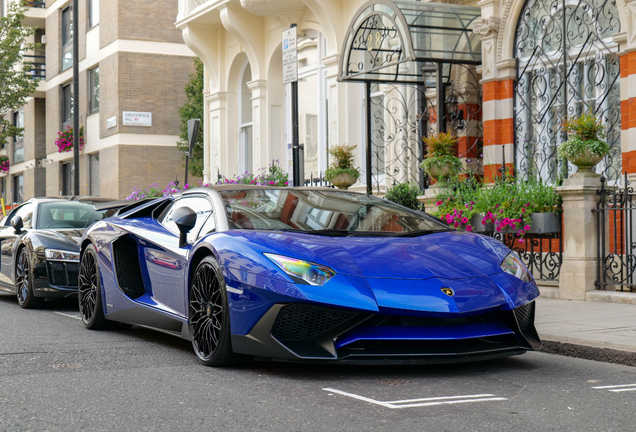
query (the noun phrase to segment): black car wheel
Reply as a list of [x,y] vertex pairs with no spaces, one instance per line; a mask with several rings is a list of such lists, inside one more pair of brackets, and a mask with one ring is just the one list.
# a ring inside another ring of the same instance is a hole
[[28,309],[35,308],[41,305],[43,300],[42,298],[35,297],[32,286],[33,280],[31,269],[31,264],[29,254],[26,248],[22,248],[19,253],[16,265],[15,282],[17,298],[19,305],[23,308]]
[[219,264],[211,257],[206,257],[197,267],[192,278],[189,297],[189,328],[192,339],[193,348],[201,363],[207,366],[225,366],[237,363],[243,356],[233,353],[231,345],[228,302],[224,279]]
[[86,328],[95,330],[106,328],[107,322],[104,316],[102,304],[101,286],[96,248],[92,245],[88,245],[82,256],[80,268],[78,292],[79,309],[81,318]]

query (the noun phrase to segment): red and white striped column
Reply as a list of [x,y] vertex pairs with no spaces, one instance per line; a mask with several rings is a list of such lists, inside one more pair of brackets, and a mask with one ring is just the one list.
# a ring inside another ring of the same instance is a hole
[[491,184],[496,177],[501,175],[503,165],[512,172],[514,159],[514,142],[513,79],[505,79],[482,82],[483,88],[483,151],[484,181]]

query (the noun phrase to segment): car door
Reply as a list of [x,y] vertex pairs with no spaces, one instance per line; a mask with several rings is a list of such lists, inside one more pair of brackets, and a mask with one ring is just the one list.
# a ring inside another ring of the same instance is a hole
[[[185,276],[191,244],[195,241],[199,232],[212,213],[212,204],[205,195],[190,195],[177,200],[160,216],[152,230],[148,235],[138,232],[142,238],[140,242],[140,256],[143,263],[142,270],[146,275],[146,280],[150,282],[151,298],[157,307],[185,317],[187,309],[184,298],[184,290]],[[186,236],[189,244],[182,248],[178,247],[179,231],[172,217],[173,212],[182,207],[189,207],[197,213],[196,227]],[[155,240],[161,237],[161,241]]]
[[14,278],[14,265],[16,241],[18,236],[10,225],[10,220],[16,216],[22,217],[23,223],[23,229],[31,229],[32,227],[35,204],[31,202],[27,202],[13,211],[9,216],[8,221],[9,226],[0,229],[0,271],[5,278],[1,278],[4,283],[8,277],[12,282]]

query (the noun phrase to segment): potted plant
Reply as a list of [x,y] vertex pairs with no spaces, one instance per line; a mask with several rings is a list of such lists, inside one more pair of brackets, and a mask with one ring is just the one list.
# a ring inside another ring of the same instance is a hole
[[334,158],[334,160],[330,166],[324,173],[326,180],[340,189],[344,189],[345,190],[356,182],[360,174],[359,170],[353,166],[354,158],[353,150],[358,146],[341,145],[332,147],[329,152]]
[[573,175],[575,177],[582,177],[597,176],[592,172],[593,167],[605,157],[609,151],[609,145],[603,140],[606,136],[605,131],[605,127],[599,118],[592,114],[583,114],[577,118],[569,118],[564,121],[563,126],[565,130],[569,135],[568,139],[558,147],[558,156],[565,158],[579,168],[578,172]]
[[10,166],[10,164],[9,157],[5,155],[0,155],[0,170],[2,173],[6,173],[9,172]]
[[420,166],[431,178],[437,181],[447,181],[449,178],[457,176],[462,167],[461,160],[455,155],[455,151],[458,141],[458,137],[450,133],[442,132],[428,137],[422,137],[427,149],[427,153]]
[[[73,128],[69,126],[64,132],[58,132],[58,137],[55,142],[55,144],[58,148],[58,152],[61,153],[68,152],[73,150]],[[84,146],[83,129],[83,125],[80,129],[80,134],[79,138],[80,146],[80,150],[82,150]]]

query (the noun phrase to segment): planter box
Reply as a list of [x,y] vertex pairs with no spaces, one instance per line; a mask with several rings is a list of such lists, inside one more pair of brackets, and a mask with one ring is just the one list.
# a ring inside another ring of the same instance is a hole
[[474,229],[474,232],[480,233],[491,232],[495,231],[494,223],[489,222],[484,225],[483,226],[482,221],[485,216],[484,214],[477,214],[472,217],[471,221],[471,225]]
[[531,226],[528,232],[530,234],[539,234],[556,233],[561,231],[560,215],[552,213],[533,213],[530,215],[531,219]]

